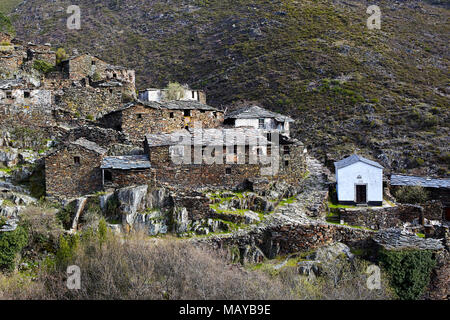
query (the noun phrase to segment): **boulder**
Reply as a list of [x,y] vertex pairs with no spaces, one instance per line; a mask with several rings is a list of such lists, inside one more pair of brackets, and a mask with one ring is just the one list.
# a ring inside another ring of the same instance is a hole
[[18,150],[13,148],[8,148],[4,149],[0,149],[0,163],[2,163],[8,167],[11,167],[17,165],[18,161]]
[[245,219],[245,223],[248,224],[252,224],[258,222],[260,222],[260,219],[258,214],[252,211],[246,211],[244,214]]
[[320,263],[317,261],[301,261],[297,263],[297,269],[299,274],[304,275],[310,277],[318,276],[320,273]]
[[318,249],[313,253],[307,256],[307,259],[312,260],[323,262],[332,262],[340,256],[344,256],[350,260],[354,258],[354,256],[351,252],[349,246],[339,242],[337,242],[331,245],[322,247]]

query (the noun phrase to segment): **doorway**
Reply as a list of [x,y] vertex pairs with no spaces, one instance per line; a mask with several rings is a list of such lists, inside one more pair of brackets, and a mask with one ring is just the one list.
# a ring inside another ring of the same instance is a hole
[[367,203],[367,185],[356,185],[356,203],[359,204],[363,204]]

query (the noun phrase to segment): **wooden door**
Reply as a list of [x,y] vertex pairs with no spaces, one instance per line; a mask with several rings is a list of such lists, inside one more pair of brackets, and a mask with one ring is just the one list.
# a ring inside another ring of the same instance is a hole
[[367,203],[367,186],[365,185],[356,185],[356,203],[360,204],[363,203]]

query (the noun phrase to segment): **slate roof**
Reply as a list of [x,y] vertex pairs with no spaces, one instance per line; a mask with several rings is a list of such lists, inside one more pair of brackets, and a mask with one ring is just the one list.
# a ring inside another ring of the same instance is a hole
[[105,115],[113,114],[127,109],[136,105],[142,105],[149,108],[159,109],[176,110],[203,110],[208,111],[223,112],[208,105],[203,104],[196,101],[172,101],[166,102],[148,101],[144,101],[139,100],[130,102],[117,109],[110,112]]
[[295,121],[293,119],[287,116],[264,109],[258,106],[248,106],[243,108],[233,111],[229,113],[225,116],[225,119],[245,119],[268,118],[273,118],[280,122],[284,122],[286,121],[291,122]]
[[163,108],[173,110],[203,110],[210,111],[223,112],[211,106],[192,100],[176,100],[178,101],[156,102]]
[[84,138],[79,138],[79,139],[73,142],[71,142],[71,144],[80,146],[84,148],[95,152],[102,155],[106,153],[107,151],[107,150],[101,147],[94,142],[88,140]]
[[425,238],[421,238],[414,234],[410,234],[402,231],[402,230],[394,228],[387,229],[381,230],[374,235],[373,240],[378,244],[389,250],[396,249],[409,249],[432,250],[440,250],[444,248],[442,243],[442,239]]
[[147,155],[131,155],[127,156],[115,156],[105,157],[102,162],[101,169],[119,169],[123,170],[140,169],[146,169],[151,168],[151,164]]
[[338,169],[343,168],[358,162],[362,162],[373,166],[381,169],[385,168],[378,163],[374,161],[365,158],[356,154],[354,154],[350,156],[334,163],[336,169]]
[[262,130],[250,128],[219,128],[217,129],[194,129],[182,130],[171,133],[149,134],[145,136],[146,140],[146,144],[150,147],[178,145],[214,145],[218,143],[221,145],[232,145],[239,144],[242,140],[235,141],[231,139],[227,140],[227,136],[232,137],[232,136],[245,137],[244,143],[240,145],[247,145],[250,137],[258,137],[260,140],[259,144],[272,144],[267,140],[266,136]]
[[391,175],[391,185],[398,186],[420,186],[428,188],[450,188],[450,179],[437,179],[425,177],[412,176],[400,175]]

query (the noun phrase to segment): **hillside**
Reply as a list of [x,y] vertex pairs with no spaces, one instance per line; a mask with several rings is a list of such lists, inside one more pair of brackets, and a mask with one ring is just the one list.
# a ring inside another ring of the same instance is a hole
[[52,43],[55,47],[76,48],[96,54],[108,61],[135,68],[139,88],[165,86],[171,80],[206,89],[209,104],[222,108],[236,101],[255,101],[272,110],[288,114],[297,119],[296,134],[313,153],[329,163],[356,150],[365,155],[370,155],[395,172],[448,175],[450,158],[449,141],[449,54],[448,50],[450,9],[443,1],[378,1],[382,14],[382,29],[369,31],[366,26],[366,9],[372,2],[351,0],[283,1],[203,0],[80,0],[82,30],[66,30],[66,7],[73,3],[68,0],[56,1],[34,0],[22,2],[10,15],[19,37],[29,41]]

